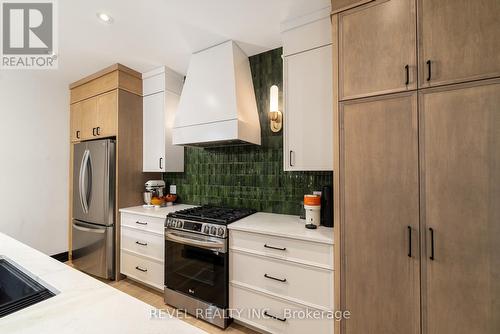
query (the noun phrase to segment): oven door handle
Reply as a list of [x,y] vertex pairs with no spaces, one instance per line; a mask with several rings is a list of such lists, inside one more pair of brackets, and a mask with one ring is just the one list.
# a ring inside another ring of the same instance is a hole
[[167,232],[165,235],[165,239],[170,241],[177,242],[183,244],[200,247],[201,248],[213,250],[219,249],[223,249],[224,247],[224,243],[198,241],[193,239],[181,237],[176,234],[171,232]]

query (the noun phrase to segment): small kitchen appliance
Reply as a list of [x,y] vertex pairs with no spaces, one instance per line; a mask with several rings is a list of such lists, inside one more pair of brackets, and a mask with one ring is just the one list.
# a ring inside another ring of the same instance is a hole
[[333,194],[331,186],[324,186],[322,190],[321,201],[321,225],[327,227],[333,227]]
[[311,229],[316,229],[320,225],[321,217],[321,196],[315,195],[304,195],[304,206],[306,217],[306,228]]
[[229,303],[229,276],[228,233],[227,225],[238,220],[255,213],[255,210],[247,209],[233,209],[210,206],[202,206],[171,213],[167,215],[165,230],[165,302],[179,309],[185,310],[189,313],[222,328],[226,328],[231,322],[228,311]]
[[146,191],[152,193],[152,197],[162,198],[164,196],[164,192],[166,184],[163,180],[150,180],[145,183],[145,187]]

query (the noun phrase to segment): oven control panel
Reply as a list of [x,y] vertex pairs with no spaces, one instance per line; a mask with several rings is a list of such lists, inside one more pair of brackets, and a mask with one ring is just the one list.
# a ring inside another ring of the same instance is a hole
[[193,232],[201,234],[223,238],[227,238],[227,230],[225,226],[213,224],[197,222],[189,221],[175,218],[171,217],[167,217],[165,225],[167,228],[171,228],[176,229]]

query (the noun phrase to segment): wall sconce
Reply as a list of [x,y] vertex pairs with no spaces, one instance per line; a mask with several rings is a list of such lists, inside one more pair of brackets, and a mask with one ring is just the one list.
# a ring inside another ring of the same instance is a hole
[[282,113],[279,109],[279,90],[277,85],[273,85],[270,89],[270,125],[271,131],[275,133],[279,132],[282,128],[282,121],[283,117]]

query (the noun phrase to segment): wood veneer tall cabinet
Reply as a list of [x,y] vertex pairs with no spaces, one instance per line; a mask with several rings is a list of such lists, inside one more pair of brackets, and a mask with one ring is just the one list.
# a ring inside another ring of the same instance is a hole
[[340,84],[339,89],[340,100],[344,100],[417,89],[416,22],[416,7],[415,0],[391,0],[389,1],[375,1],[339,14],[339,80]]
[[[333,53],[334,91],[334,201],[336,268],[336,309],[352,311],[350,319],[336,323],[336,333],[346,334],[385,333],[459,334],[472,333],[491,334],[500,332],[500,111],[500,8],[499,0],[377,0],[366,3],[340,0],[342,9],[332,11],[333,45],[339,44]],[[388,64],[400,67],[405,62],[410,63],[409,85],[398,85],[402,78]],[[400,45],[401,53],[394,53],[396,42]],[[387,69],[386,78],[378,78]]]
[[421,218],[423,323],[423,333],[436,334],[461,334],[476,333],[489,334],[500,333],[500,94],[500,79],[490,81],[476,82],[421,91],[419,98],[421,151]]
[[[142,89],[142,74],[120,64],[115,64],[70,85],[70,125],[71,167],[73,156],[73,145],[81,141],[105,138],[114,138],[116,142],[116,160],[115,229],[116,279],[119,279],[120,219],[118,212],[119,208],[136,205],[142,201],[141,195],[143,190],[144,179],[142,171],[143,147],[142,142],[143,138]],[[73,170],[70,166],[70,203],[72,203],[72,186]],[[72,235],[70,226],[69,248],[71,251]],[[71,225],[72,215],[70,204],[69,222]]]
[[342,103],[340,107],[340,137],[342,148],[340,163],[342,174],[341,199],[344,211],[342,218],[345,260],[343,292],[345,297],[344,307],[351,312],[353,318],[345,323],[345,333],[393,333],[420,334],[420,268],[418,242],[419,222],[417,92],[402,94]]
[[426,87],[456,83],[500,76],[500,0],[418,0],[419,6],[419,14],[418,18],[420,39],[419,44],[419,87]]

